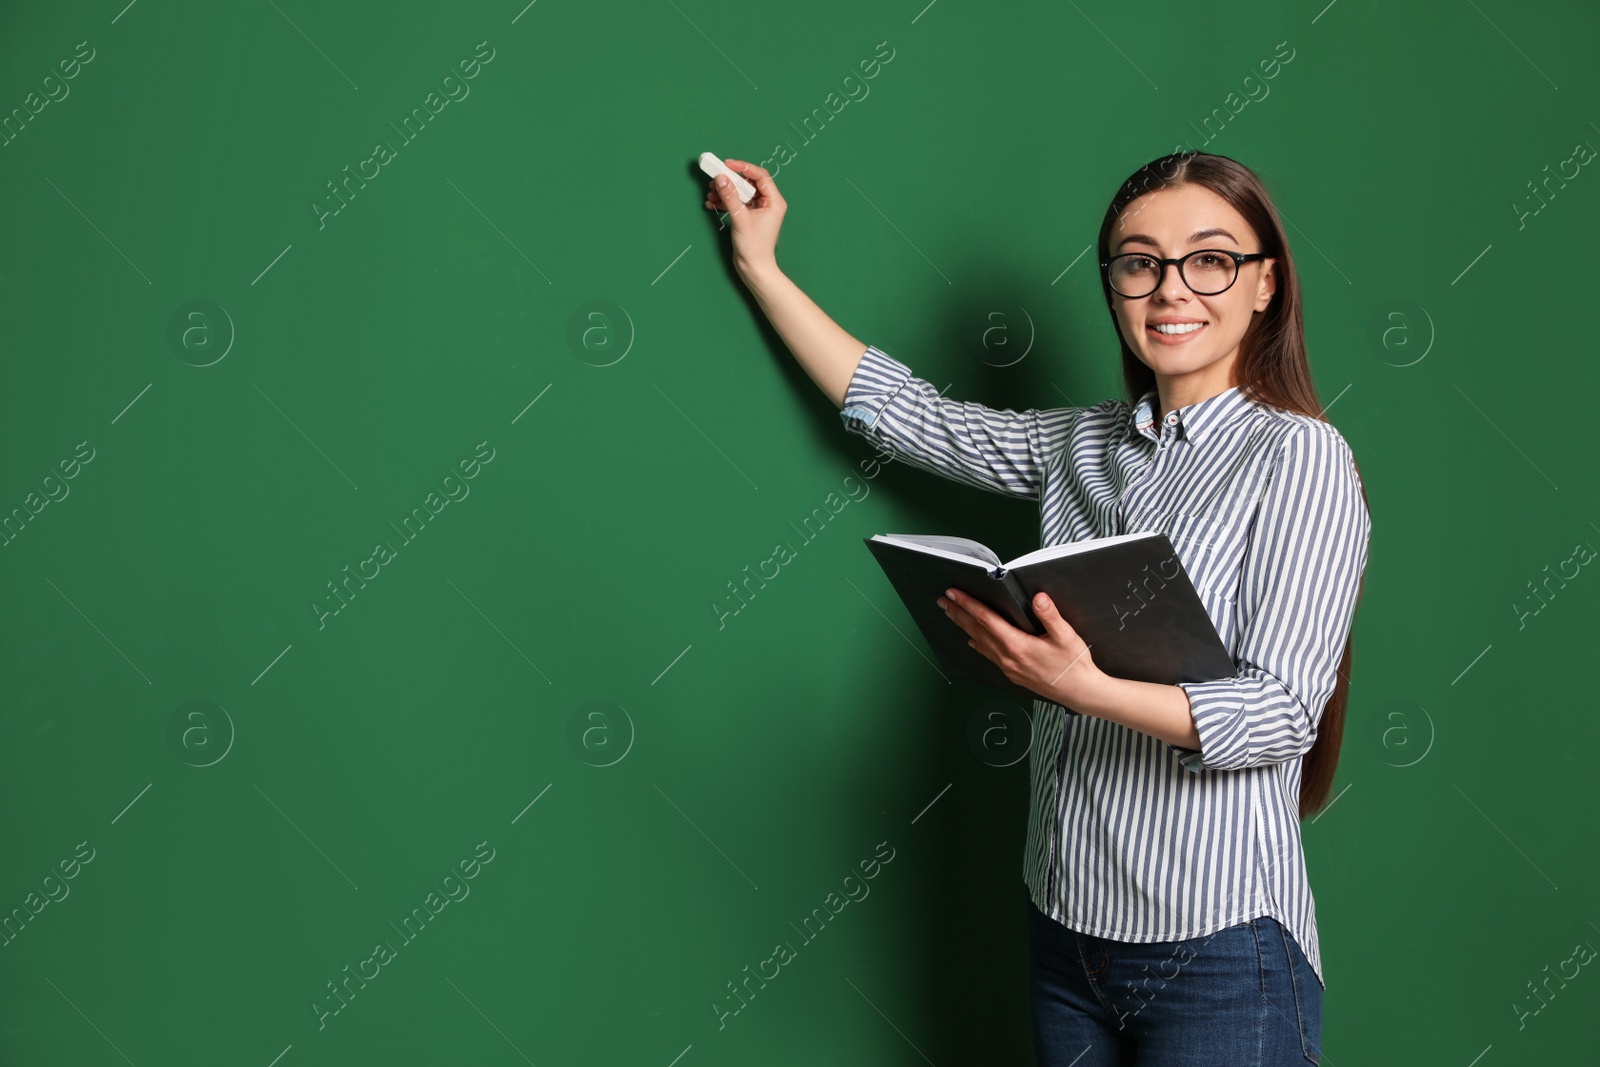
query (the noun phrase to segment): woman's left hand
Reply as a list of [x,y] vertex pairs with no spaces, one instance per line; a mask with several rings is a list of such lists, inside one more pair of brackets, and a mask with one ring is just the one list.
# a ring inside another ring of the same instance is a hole
[[1019,629],[978,600],[954,588],[937,600],[948,616],[970,636],[968,643],[999,667],[1007,678],[1070,709],[1085,701],[1103,676],[1092,660],[1088,646],[1060,614],[1046,593],[1036,594],[1032,610],[1046,629],[1046,636],[1035,636]]

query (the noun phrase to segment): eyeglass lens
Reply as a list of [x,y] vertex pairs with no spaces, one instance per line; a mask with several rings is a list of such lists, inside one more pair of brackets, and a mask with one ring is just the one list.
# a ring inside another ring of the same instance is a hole
[[[1226,290],[1234,282],[1238,268],[1236,261],[1230,256],[1216,252],[1199,251],[1185,258],[1180,265],[1181,278],[1196,294],[1213,295]],[[1110,279],[1114,290],[1125,297],[1134,298],[1150,295],[1158,288],[1163,266],[1151,257],[1135,254],[1128,254],[1116,258],[1111,265]]]

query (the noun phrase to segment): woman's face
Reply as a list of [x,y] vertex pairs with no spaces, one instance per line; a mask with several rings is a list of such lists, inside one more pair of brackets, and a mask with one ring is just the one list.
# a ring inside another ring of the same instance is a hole
[[[1160,377],[1196,376],[1218,390],[1236,384],[1231,374],[1241,341],[1255,313],[1266,309],[1276,288],[1275,262],[1269,259],[1241,264],[1232,287],[1217,295],[1196,295],[1180,277],[1176,266],[1168,266],[1154,293],[1131,300],[1113,292],[1113,307],[1121,333],[1135,354]],[[1249,254],[1262,251],[1257,236],[1241,215],[1213,191],[1195,183],[1152,191],[1137,198],[1125,208],[1111,230],[1109,256],[1139,251],[1160,258],[1176,258],[1196,249],[1212,248]],[[1164,323],[1201,323],[1189,332],[1163,334],[1154,327]],[[1191,275],[1200,285],[1200,271],[1191,260]]]

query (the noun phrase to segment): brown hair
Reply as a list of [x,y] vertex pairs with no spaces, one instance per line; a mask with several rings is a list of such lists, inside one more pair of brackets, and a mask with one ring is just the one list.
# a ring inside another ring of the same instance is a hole
[[[1256,402],[1323,420],[1324,416],[1309,369],[1304,336],[1300,290],[1284,226],[1261,180],[1249,169],[1231,158],[1207,153],[1180,152],[1151,161],[1126,179],[1109,205],[1099,233],[1099,262],[1108,261],[1110,234],[1117,219],[1132,202],[1149,191],[1191,184],[1205,187],[1229,203],[1248,222],[1262,243],[1259,250],[1273,257],[1278,285],[1267,308],[1255,316],[1243,337],[1235,370],[1241,394]],[[1352,641],[1347,638],[1334,689],[1322,713],[1315,742],[1303,760],[1298,814],[1302,820],[1324,807],[1335,775],[1344,728],[1352,659]],[[1120,333],[1124,384],[1131,404],[1157,385],[1153,369],[1139,360]],[[1114,312],[1113,293],[1104,269],[1100,275],[1108,308]],[[1355,595],[1358,605],[1364,583],[1364,572]]]

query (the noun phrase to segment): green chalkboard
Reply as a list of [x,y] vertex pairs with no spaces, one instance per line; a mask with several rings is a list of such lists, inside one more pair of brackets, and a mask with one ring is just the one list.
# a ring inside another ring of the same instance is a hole
[[[1360,462],[1375,521],[1335,803],[1303,827],[1326,964],[1327,1063],[1545,1064],[1593,1055],[1600,979],[1578,961],[1600,941],[1591,754],[1598,738],[1593,687],[1600,510],[1589,414],[1599,381],[1589,323],[1600,193],[1593,5],[1391,4],[704,3],[214,4],[8,4],[0,17],[1,624],[0,1062],[8,1064],[944,1064],[1033,1062],[1022,886],[1027,762],[971,739],[996,693],[939,677],[861,538],[888,531],[964,533],[1013,556],[1038,546],[1038,509],[877,459],[790,356],[729,268],[728,234],[703,207],[699,152],[772,163],[789,206],[779,263],[839,323],[958,397],[1009,408],[1088,405],[1120,394],[1118,348],[1090,253],[1105,205],[1126,174],[1177,147],[1229,154],[1260,173],[1292,227],[1318,391]],[[734,590],[781,543],[793,554],[773,580]],[[745,983],[781,943],[791,947],[775,979]]]

